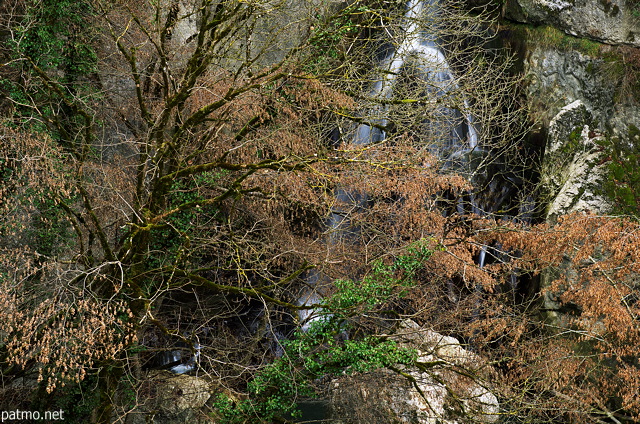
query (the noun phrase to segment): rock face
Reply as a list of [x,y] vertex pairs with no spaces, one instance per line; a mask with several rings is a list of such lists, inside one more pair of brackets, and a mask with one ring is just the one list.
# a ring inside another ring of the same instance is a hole
[[[421,327],[413,321],[405,320],[393,338],[401,344],[418,350],[418,369],[382,370],[340,378],[332,382],[331,395],[333,414],[337,421],[344,419],[351,423],[375,424],[373,423],[452,424],[478,422],[492,423],[498,420],[499,406],[496,396],[490,391],[483,377],[490,374],[489,368],[477,355],[464,349],[455,338],[445,336]],[[478,376],[471,380],[467,375]]]
[[[560,110],[550,123],[541,174],[541,183],[544,193],[544,199],[547,203],[545,219],[549,222],[554,223],[559,216],[574,212],[608,213],[612,208],[611,200],[606,197],[602,189],[607,173],[606,163],[603,159],[607,153],[603,145],[604,137],[590,128],[593,116],[582,101],[576,100]],[[558,298],[560,294],[545,289],[543,293],[544,315],[547,321],[559,327],[569,326],[569,319],[561,312],[562,308]],[[569,260],[556,269],[547,268],[540,274],[540,287],[547,288],[562,275],[569,281],[576,281],[579,276]]]
[[[552,224],[560,215],[588,210],[595,213],[618,212],[619,204],[615,188],[634,184],[634,179],[624,175],[628,170],[623,164],[638,155],[640,119],[640,106],[637,100],[640,96],[640,62],[634,58],[640,55],[640,35],[639,2],[622,0],[507,0],[504,11],[507,18],[518,22],[538,25],[514,26],[514,32],[523,31],[525,36],[516,37],[527,82],[525,94],[532,121],[536,124],[537,135],[544,139],[544,151],[540,179],[542,195],[539,200],[544,208],[544,218]],[[547,320],[559,328],[570,325],[568,310],[559,300],[561,289],[556,294],[544,289],[544,313]],[[569,281],[579,281],[580,267],[568,260],[557,268],[544,270],[540,278],[540,286],[547,289],[555,279],[562,277]],[[618,162],[620,171],[613,179]]]
[[174,424],[189,422],[190,423],[211,423],[212,419],[202,412],[211,395],[209,384],[205,379],[187,375],[175,375],[165,371],[155,371],[149,374],[142,387],[142,403],[128,413],[128,422],[135,424],[151,423]]
[[601,189],[603,180],[606,176],[606,170],[602,161],[604,147],[597,143],[603,141],[603,136],[590,128],[589,124],[592,120],[592,115],[580,100],[576,100],[560,110],[550,123],[545,153],[543,162],[541,182],[548,200],[546,215],[547,221],[554,221],[558,216],[574,212],[590,211],[596,213],[605,213],[610,210],[610,206]]
[[506,16],[510,19],[520,22],[537,24],[544,23],[550,24],[569,34],[592,39],[612,44],[627,44],[640,46],[640,6],[637,2],[622,0],[508,0],[505,6]]
[[[577,100],[581,101],[592,115],[593,120],[590,124],[613,136],[623,139],[627,137],[629,125],[640,126],[640,108],[635,100],[637,85],[635,67],[627,63],[624,54],[617,54],[613,47],[592,43],[593,51],[589,53],[560,46],[546,45],[538,45],[533,41],[526,45],[526,53],[524,59],[524,72],[528,81],[526,91],[527,101],[533,119],[547,128],[552,118],[565,106]],[[558,45],[568,40],[557,40]]]
[[581,101],[593,115],[600,127],[608,121],[616,114],[616,107],[615,96],[618,82],[606,74],[602,60],[574,50],[562,50],[558,48],[530,45],[525,62],[525,72],[528,78],[527,95],[530,110],[533,118],[543,125],[548,127],[552,118],[565,106],[577,100]]
[[540,200],[546,205],[544,217],[551,221],[560,215],[572,212],[589,210],[598,213],[611,211],[612,201],[603,191],[603,183],[609,177],[607,166],[611,157],[617,157],[635,143],[633,139],[634,130],[640,126],[640,107],[636,100],[637,84],[628,82],[638,77],[631,74],[637,70],[623,61],[627,60],[612,47],[590,43],[590,50],[566,47],[570,41],[579,47],[581,42],[562,38],[555,44],[535,45],[532,40],[526,47],[524,58],[524,71],[527,78],[526,97],[532,120],[538,125],[538,130],[546,139],[541,177],[543,196]]

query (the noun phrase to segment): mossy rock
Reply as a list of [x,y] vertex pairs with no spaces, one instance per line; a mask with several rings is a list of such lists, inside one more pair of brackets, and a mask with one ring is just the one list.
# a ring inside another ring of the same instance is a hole
[[553,223],[558,216],[578,211],[606,212],[612,208],[601,190],[606,173],[603,160],[607,152],[601,145],[602,136],[599,131],[593,129],[592,115],[581,101],[576,101],[563,108],[551,121],[545,154],[542,166],[541,177],[542,188],[548,204],[546,218]]

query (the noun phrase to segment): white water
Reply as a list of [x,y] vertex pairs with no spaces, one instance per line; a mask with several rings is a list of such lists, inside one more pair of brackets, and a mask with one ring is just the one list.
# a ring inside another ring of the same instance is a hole
[[[377,81],[373,81],[369,95],[375,105],[368,112],[369,122],[358,125],[352,142],[357,145],[366,145],[383,141],[387,136],[385,129],[389,123],[388,111],[383,100],[391,100],[404,67],[411,64],[426,87],[424,95],[426,100],[435,102],[448,96],[459,96],[459,87],[442,50],[437,44],[435,35],[427,33],[423,27],[424,23],[433,23],[439,8],[434,1],[408,0],[402,24],[402,37],[395,47],[380,63]],[[438,108],[439,118],[428,124],[431,139],[435,139],[434,147],[429,147],[433,154],[443,159],[446,163],[468,163],[473,160],[475,155],[484,153],[478,145],[478,136],[467,100],[463,98],[457,102],[465,107],[462,111],[443,106]],[[341,241],[357,236],[359,230],[352,225],[348,217],[351,210],[366,207],[368,195],[346,188],[338,188],[335,194],[336,202],[344,206],[333,210],[327,222],[329,247]],[[315,306],[322,300],[317,288],[319,276],[315,274],[307,278],[307,287],[296,303],[300,306]],[[311,323],[323,318],[323,311],[316,308],[299,310],[298,315],[301,328],[306,332]],[[483,248],[481,261],[484,266],[485,252]]]
[[[175,374],[184,374],[192,371],[196,369],[198,365],[201,348],[200,344],[198,343],[194,344],[195,353],[187,362],[173,366],[168,370]],[[175,360],[181,360],[181,352],[179,351],[174,352]]]
[[[403,66],[410,62],[416,67],[421,79],[426,83],[428,94],[432,101],[451,95],[456,97],[459,88],[444,54],[437,44],[434,35],[426,33],[420,24],[433,22],[439,7],[428,1],[409,0],[402,25],[403,36],[396,48],[387,55],[380,65],[379,79],[373,82],[369,95],[374,100],[386,100],[392,97],[398,78],[401,74]],[[465,110],[460,111],[444,107],[439,108],[443,122],[433,123],[442,128],[434,131],[441,145],[436,147],[434,153],[440,157],[456,155],[460,156],[477,148],[478,142],[478,135],[473,123],[473,116],[468,112],[469,106],[467,99],[461,99]],[[357,129],[353,144],[363,145],[384,140],[387,134],[379,127],[386,127],[388,123],[385,106],[379,106],[370,112],[370,116],[380,116],[373,122],[379,126],[361,124]]]

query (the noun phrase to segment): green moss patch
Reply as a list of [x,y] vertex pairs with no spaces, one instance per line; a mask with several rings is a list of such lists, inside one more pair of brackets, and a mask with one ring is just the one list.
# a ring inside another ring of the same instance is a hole
[[628,141],[622,141],[617,138],[606,140],[610,154],[607,158],[608,175],[603,186],[604,194],[611,199],[614,206],[614,213],[619,214],[636,216],[640,216],[640,130],[634,125],[630,124],[628,127]]
[[594,59],[591,63],[587,64],[587,73],[595,75],[600,75],[608,81],[619,81],[615,96],[616,102],[635,102],[640,96],[640,48],[628,46],[613,46],[588,39],[569,35],[554,27],[546,25],[537,26],[526,24],[509,24],[507,32],[507,38],[517,44],[524,40],[525,48],[529,50],[530,46],[536,46],[545,49],[552,49],[562,52],[569,52],[574,51]]
[[603,54],[603,48],[604,44],[584,38],[577,37],[568,35],[552,26],[544,25],[537,26],[525,24],[511,24],[510,26],[516,39],[527,40],[528,44],[546,48],[553,48],[562,51],[577,51],[583,54],[594,57],[601,57]]

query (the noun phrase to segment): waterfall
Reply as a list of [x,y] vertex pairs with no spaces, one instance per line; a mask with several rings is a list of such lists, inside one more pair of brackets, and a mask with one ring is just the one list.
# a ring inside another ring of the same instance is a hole
[[[402,23],[403,37],[398,46],[387,54],[381,63],[379,77],[372,85],[369,95],[374,100],[386,100],[391,98],[395,86],[404,66],[409,62],[414,62],[422,80],[427,83],[429,93],[425,93],[434,102],[449,95],[456,95],[459,88],[444,54],[437,44],[435,35],[426,33],[420,26],[420,22],[430,22],[438,12],[438,6],[431,1],[410,0]],[[449,108],[445,106],[438,108],[442,119],[432,124],[433,133],[441,144],[433,153],[439,157],[449,159],[462,156],[478,148],[478,135],[473,123],[473,116],[468,112],[469,106],[468,101],[464,98],[460,101],[464,107],[463,111]],[[374,126],[363,123],[358,126],[353,142],[357,145],[365,145],[375,142],[380,142],[386,138],[385,128],[388,123],[385,106],[378,106],[368,114],[372,116],[378,115]]]
[[[195,353],[187,362],[176,365],[171,367],[169,371],[175,374],[184,374],[192,371],[197,368],[201,349],[200,343],[195,343],[194,346]],[[182,359],[181,358],[180,351],[176,351],[178,352],[178,360]]]
[[[389,121],[388,108],[384,102],[391,99],[400,78],[407,67],[411,66],[428,88],[423,95],[427,101],[437,102],[449,96],[459,96],[452,103],[462,105],[461,110],[443,106],[437,107],[437,119],[424,119],[432,140],[437,140],[437,144],[429,148],[433,155],[442,159],[445,166],[461,171],[460,166],[470,168],[484,152],[480,147],[477,133],[467,99],[460,96],[457,81],[442,50],[438,45],[436,36],[427,32],[420,23],[434,23],[440,8],[434,0],[409,0],[401,25],[401,38],[396,47],[390,50],[380,62],[378,76],[372,83],[368,94],[375,106],[367,111],[367,120],[357,126],[352,142],[362,146],[386,140]],[[335,190],[335,199],[342,207],[334,208],[327,221],[328,245],[355,238],[360,231],[350,223],[348,216],[351,211],[366,207],[368,195],[349,188],[342,187]],[[306,279],[307,289],[298,297],[297,305],[311,307],[298,311],[301,328],[306,331],[311,323],[322,318],[322,311],[312,307],[321,302],[321,294],[318,290],[320,275],[312,274]],[[472,199],[474,211],[478,209]]]
[[183,342],[179,344],[180,348],[163,352],[157,355],[153,361],[152,368],[166,369],[175,374],[184,374],[198,369],[202,346],[196,342],[193,345],[190,355],[184,355],[184,352],[187,347]]

